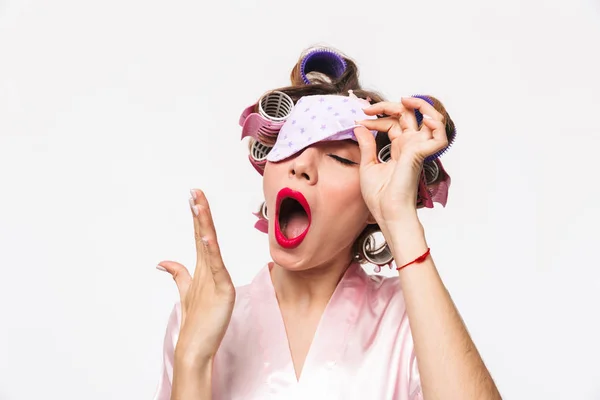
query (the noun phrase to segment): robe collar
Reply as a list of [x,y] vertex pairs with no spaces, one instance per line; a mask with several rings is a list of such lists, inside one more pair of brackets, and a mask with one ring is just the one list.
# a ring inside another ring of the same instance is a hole
[[361,307],[365,298],[368,276],[359,263],[353,262],[347,269],[335,289],[322,315],[306,358],[299,381],[296,378],[284,323],[271,278],[269,264],[265,265],[253,280],[250,287],[251,322],[258,331],[259,342],[257,348],[257,356],[263,358],[263,367],[268,370],[268,383],[275,392],[300,383],[307,384],[321,382],[327,379],[327,374],[333,370],[341,359],[347,345],[352,329],[356,325]]

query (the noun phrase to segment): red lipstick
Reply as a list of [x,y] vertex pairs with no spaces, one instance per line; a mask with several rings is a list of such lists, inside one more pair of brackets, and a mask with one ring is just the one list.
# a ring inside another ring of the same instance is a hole
[[[289,188],[282,188],[277,195],[276,201],[275,220],[274,222],[275,226],[275,238],[280,246],[287,249],[291,249],[299,246],[304,239],[310,227],[311,221],[311,212],[310,207],[306,199],[301,192],[295,191]],[[281,204],[285,198],[290,198],[296,200],[302,207],[306,213],[308,220],[308,224],[305,230],[299,236],[289,239],[284,235],[281,229],[279,221]]]

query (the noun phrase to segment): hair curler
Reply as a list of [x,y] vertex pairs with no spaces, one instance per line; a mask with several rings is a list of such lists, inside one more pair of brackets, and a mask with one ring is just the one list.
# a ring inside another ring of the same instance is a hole
[[311,51],[303,57],[300,68],[301,78],[306,85],[310,84],[307,74],[311,72],[319,72],[335,79],[340,78],[346,69],[346,63],[342,56],[332,50],[324,48],[320,48]]

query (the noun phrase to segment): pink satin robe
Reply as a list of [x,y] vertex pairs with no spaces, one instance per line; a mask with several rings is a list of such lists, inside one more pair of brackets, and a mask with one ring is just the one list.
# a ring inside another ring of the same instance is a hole
[[[268,265],[261,270],[250,284],[236,289],[236,301],[230,324],[216,355],[213,366],[213,399],[283,399],[287,400],[300,399],[384,399],[413,400],[422,399],[420,380],[405,305],[398,278],[387,278],[367,274],[359,264],[352,264],[344,274],[322,316],[304,364],[300,379],[296,379],[284,325],[272,283]],[[174,350],[178,337],[181,315],[180,304],[176,304],[170,317],[164,342],[164,364],[155,400],[169,400],[171,391]]]

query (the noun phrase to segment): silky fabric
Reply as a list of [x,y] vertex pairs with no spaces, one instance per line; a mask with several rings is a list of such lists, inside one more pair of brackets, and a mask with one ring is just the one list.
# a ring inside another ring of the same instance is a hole
[[[334,292],[319,323],[299,379],[296,378],[284,324],[271,279],[269,263],[260,271],[250,284],[236,288],[236,300],[230,324],[214,359],[212,378],[213,399],[283,399],[287,400],[304,399],[373,399],[420,400],[422,396],[420,381],[408,319],[399,279],[367,274],[357,262],[349,266]],[[155,400],[166,400],[170,398],[173,370],[174,351],[179,332],[181,313],[180,304],[176,304],[169,320],[164,343],[164,363]]]

